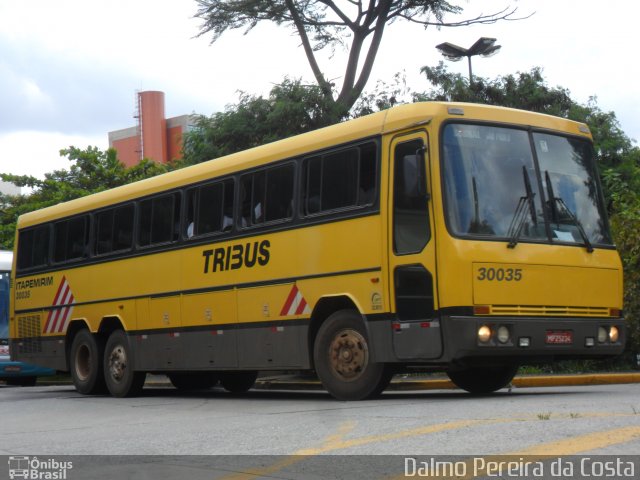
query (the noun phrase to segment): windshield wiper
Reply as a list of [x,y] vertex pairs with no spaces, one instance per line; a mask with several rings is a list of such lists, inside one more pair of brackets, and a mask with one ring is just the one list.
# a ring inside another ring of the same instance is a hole
[[534,225],[537,225],[537,218],[534,201],[535,193],[532,191],[530,179],[526,166],[523,165],[522,169],[526,195],[520,198],[513,217],[508,230],[507,234],[509,238],[508,248],[515,248],[518,242],[528,214],[531,218]]
[[560,216],[567,218],[575,225],[583,241],[588,253],[592,253],[594,249],[581,223],[572,211],[568,207],[562,198],[558,197],[555,197],[548,169],[545,173],[545,180],[549,197],[549,205],[551,212],[552,223],[559,225]]

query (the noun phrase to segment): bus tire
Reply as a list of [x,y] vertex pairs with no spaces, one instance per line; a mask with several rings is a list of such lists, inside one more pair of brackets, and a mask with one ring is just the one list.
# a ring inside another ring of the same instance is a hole
[[373,363],[366,330],[361,317],[355,310],[341,310],[329,316],[321,326],[316,337],[314,345],[314,359],[316,372],[322,383],[332,396],[340,400],[361,400],[378,396],[388,385],[392,376],[392,372],[389,367],[382,363]]
[[222,375],[220,381],[223,388],[231,393],[244,393],[253,387],[257,378],[257,371],[250,371],[248,372],[227,372]]
[[86,395],[102,394],[106,392],[103,370],[103,358],[104,344],[100,337],[93,334],[87,329],[82,329],[75,336],[72,343],[69,355],[69,363],[72,380],[76,390],[80,393]]
[[519,366],[507,365],[508,366],[492,367],[470,368],[463,370],[447,372],[448,376],[455,385],[469,393],[482,395],[491,393],[501,389],[510,384],[517,372]]
[[116,330],[112,332],[107,341],[104,354],[104,376],[107,387],[112,396],[117,397],[128,397],[138,395],[142,390],[146,376],[146,372],[139,372],[134,370],[133,354],[129,339],[123,330]]
[[215,386],[218,382],[218,378],[216,374],[209,372],[196,372],[188,373],[182,372],[180,373],[173,373],[167,374],[170,381],[175,388],[182,391],[198,390],[209,389]]

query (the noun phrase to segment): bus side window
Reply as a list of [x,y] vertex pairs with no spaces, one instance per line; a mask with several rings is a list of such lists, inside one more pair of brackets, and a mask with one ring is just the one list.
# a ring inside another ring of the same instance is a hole
[[325,155],[307,158],[304,162],[303,184],[304,214],[309,215],[334,211],[347,208],[355,208],[373,205],[376,199],[377,185],[377,146],[373,141],[356,146],[332,152]]
[[293,164],[285,164],[241,176],[242,201],[241,208],[241,218],[243,227],[258,225],[269,222],[291,218],[293,213],[293,199],[295,168]]
[[87,248],[89,239],[88,216],[84,216],[59,222],[54,225],[54,262],[63,262],[86,257],[89,248]]
[[371,205],[375,202],[376,196],[376,181],[377,177],[376,166],[377,154],[376,144],[372,143],[368,143],[360,146],[359,182],[358,197],[358,205],[362,206]]
[[188,201],[186,224],[186,233],[187,239],[191,237],[216,233],[230,230],[232,226],[233,210],[233,199],[234,183],[232,179],[222,181],[189,190],[187,194]]
[[131,249],[133,242],[133,236],[134,214],[135,209],[133,203],[116,208],[101,212],[96,215],[96,254],[100,255],[114,252],[123,251]]
[[294,174],[295,170],[293,164],[286,165],[272,168],[267,170],[265,208],[265,220],[269,222],[272,221],[292,218],[293,210]]
[[140,209],[139,232],[138,242],[140,246],[146,246],[174,241],[178,239],[179,229],[180,196],[177,192],[140,202]]
[[44,266],[48,263],[49,259],[50,231],[49,225],[41,225],[41,226],[20,232],[19,236],[18,253],[18,270],[21,270]]
[[323,157],[322,180],[321,207],[322,211],[333,210],[356,205],[358,190],[358,169],[359,153],[358,149],[353,148],[341,151]]

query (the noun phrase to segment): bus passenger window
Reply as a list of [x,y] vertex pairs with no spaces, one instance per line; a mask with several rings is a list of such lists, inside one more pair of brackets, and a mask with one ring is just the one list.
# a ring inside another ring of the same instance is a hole
[[373,205],[376,199],[377,183],[377,147],[375,143],[370,142],[358,146],[329,153],[325,155],[308,158],[304,163],[303,183],[304,213],[308,215],[335,211],[341,209]]
[[376,145],[373,143],[369,143],[359,147],[360,151],[359,179],[358,204],[362,206],[371,205],[375,202],[376,190]]
[[171,194],[140,202],[139,236],[138,241],[140,246],[145,246],[169,242],[177,240],[178,235],[180,204],[180,198],[179,194]]
[[293,213],[292,209],[294,180],[294,167],[291,163],[286,165],[274,167],[249,174],[243,175],[241,180],[242,196],[241,214],[243,227],[257,225],[269,222],[291,218]]
[[20,232],[19,236],[18,259],[18,269],[21,270],[43,266],[47,265],[49,257],[50,232],[49,225],[42,225],[35,228]]
[[78,218],[56,223],[54,227],[54,262],[64,262],[85,257],[87,253],[88,235],[89,231],[88,226],[88,217],[84,216]]
[[96,215],[96,238],[95,253],[99,255],[114,252],[127,250],[132,247],[133,239],[134,209],[133,203],[131,204],[101,212]]
[[187,211],[185,224],[186,238],[217,233],[230,230],[233,224],[234,181],[230,179],[191,189],[187,192]]
[[314,157],[307,160],[305,164],[306,170],[306,177],[305,214],[313,214],[321,212],[321,183],[322,161],[321,157]]
[[322,181],[321,209],[324,211],[337,209],[352,206],[356,204],[357,197],[358,149],[351,149],[328,155],[323,158]]
[[293,211],[292,207],[294,183],[294,166],[291,164],[274,168],[267,170],[267,179],[265,205],[265,221],[272,221],[291,218]]

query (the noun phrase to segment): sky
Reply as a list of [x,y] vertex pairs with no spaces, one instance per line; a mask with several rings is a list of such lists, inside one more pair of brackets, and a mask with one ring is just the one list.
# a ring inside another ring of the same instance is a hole
[[[137,90],[164,90],[166,117],[195,113],[209,115],[237,102],[239,92],[266,94],[287,75],[313,84],[313,77],[298,39],[287,26],[260,25],[246,35],[241,31],[229,31],[212,45],[208,36],[196,37],[202,20],[193,17],[198,9],[195,0],[0,0],[0,172],[43,177],[45,173],[71,165],[58,151],[69,146],[108,148],[108,132],[133,126]],[[412,91],[427,91],[430,85],[419,71],[425,65],[435,66],[443,58],[434,46],[446,41],[468,48],[481,36],[495,37],[502,48],[494,57],[473,59],[473,74],[491,78],[541,66],[548,85],[568,88],[573,99],[585,103],[594,95],[601,110],[615,112],[624,132],[631,138],[640,140],[640,91],[637,86],[640,66],[632,51],[640,36],[632,1],[614,0],[605,3],[594,0],[449,0],[465,9],[462,14],[445,17],[448,22],[516,7],[516,16],[533,16],[520,21],[439,29],[395,22],[386,31],[367,89],[372,92],[378,79],[389,83],[396,72],[404,72]],[[340,49],[320,55],[320,63],[327,76],[339,84],[347,52]],[[446,62],[449,70],[467,75],[467,62]]]

